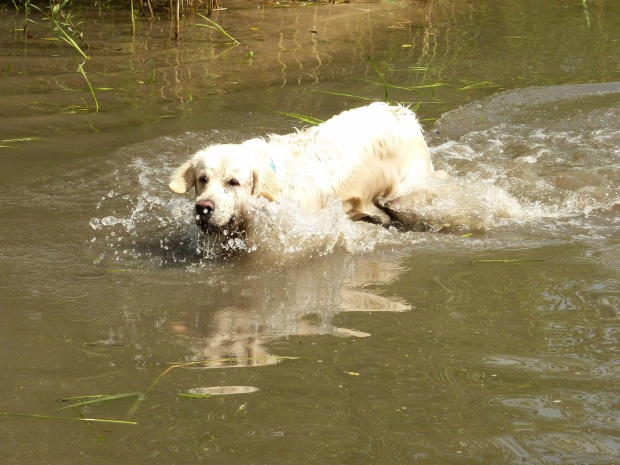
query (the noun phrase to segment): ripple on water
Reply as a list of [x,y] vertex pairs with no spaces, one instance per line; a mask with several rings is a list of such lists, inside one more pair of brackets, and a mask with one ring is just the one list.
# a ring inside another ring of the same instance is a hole
[[574,380],[605,380],[612,381],[617,378],[620,373],[620,364],[616,360],[604,361],[586,357],[581,357],[573,355],[559,356],[550,355],[538,358],[532,357],[510,356],[489,356],[483,361],[485,366],[525,372],[544,374],[545,378],[563,378],[570,377]]
[[[541,241],[566,240],[603,241],[613,237],[618,228],[620,201],[620,130],[615,123],[620,112],[609,99],[619,99],[620,85],[587,85],[527,89],[504,93],[445,114],[437,124],[440,135],[429,135],[435,166],[452,173],[452,181],[430,183],[423,188],[425,203],[411,207],[427,230],[446,231],[460,235],[481,234],[488,240],[498,239],[501,247],[511,247],[515,236],[531,237]],[[392,248],[413,249],[432,241],[434,247],[457,244],[455,237],[430,238],[424,234],[387,229],[364,223],[352,223],[342,212],[338,202],[334,201],[321,211],[306,215],[292,202],[273,203],[257,202],[258,215],[256,240],[250,249],[241,241],[228,240],[223,245],[217,240],[202,237],[195,228],[191,200],[171,194],[167,187],[168,177],[181,159],[200,148],[205,140],[216,142],[238,142],[240,134],[211,132],[207,134],[185,134],[176,138],[163,138],[126,147],[111,157],[135,160],[127,170],[114,172],[100,180],[101,199],[90,222],[95,234],[92,240],[100,260],[149,260],[157,265],[203,266],[204,261],[228,257],[230,252],[275,254],[286,259],[313,258],[339,251],[357,254]],[[513,237],[496,234],[505,231],[518,233]]]
[[611,237],[617,227],[620,202],[620,131],[617,122],[620,117],[620,83],[577,85],[524,89],[501,93],[484,101],[473,103],[443,115],[436,126],[440,135],[431,137],[430,143],[437,166],[451,172],[466,190],[484,185],[491,185],[504,195],[515,201],[507,217],[526,225],[538,233],[555,236],[571,236],[579,240]]
[[[146,258],[158,264],[198,266],[205,260],[218,259],[228,256],[229,252],[274,254],[284,259],[313,258],[341,251],[353,254],[362,254],[380,249],[403,248],[410,249],[431,240],[435,246],[454,242],[459,236],[440,235],[433,237],[414,231],[405,232],[394,228],[385,228],[363,222],[352,222],[343,212],[339,201],[333,200],[323,210],[306,214],[293,202],[270,203],[260,198],[254,206],[256,212],[254,242],[251,247],[238,240],[222,241],[216,238],[204,238],[196,227],[194,221],[193,204],[189,198],[174,196],[167,188],[168,177],[174,162],[162,157],[155,163],[148,163],[143,159],[137,159],[128,171],[116,175],[112,186],[106,185],[106,191],[96,206],[97,216],[92,217],[89,223],[95,234],[90,242],[101,249],[98,260],[140,260]],[[428,186],[429,204],[417,211],[429,229],[450,229],[460,233],[477,232],[506,224],[507,218],[519,211],[518,203],[503,191],[487,184],[465,189],[456,183]],[[134,147],[126,150],[142,150]]]

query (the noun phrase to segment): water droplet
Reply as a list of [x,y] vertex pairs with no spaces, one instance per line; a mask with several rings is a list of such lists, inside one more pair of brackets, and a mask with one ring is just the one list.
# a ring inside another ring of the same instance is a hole
[[95,230],[96,230],[100,227],[101,223],[101,221],[97,218],[92,218],[89,223],[90,226]]

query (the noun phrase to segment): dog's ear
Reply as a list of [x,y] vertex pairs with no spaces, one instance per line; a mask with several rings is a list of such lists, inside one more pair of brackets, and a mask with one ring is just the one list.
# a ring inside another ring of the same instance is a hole
[[188,192],[195,184],[195,168],[193,158],[180,166],[170,179],[169,187],[173,192],[181,194]]
[[271,201],[277,200],[281,191],[281,187],[278,181],[275,173],[271,168],[267,167],[268,168],[255,169],[253,172],[253,182],[252,195],[259,197],[264,197]]

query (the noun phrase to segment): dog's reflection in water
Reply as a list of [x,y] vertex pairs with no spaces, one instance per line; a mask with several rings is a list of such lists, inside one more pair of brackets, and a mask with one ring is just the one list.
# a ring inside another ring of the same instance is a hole
[[[260,290],[251,292],[250,305],[241,307],[230,306],[215,310],[207,310],[181,314],[180,319],[171,324],[172,329],[182,335],[184,343],[188,342],[191,352],[186,361],[211,361],[203,366],[208,368],[265,366],[279,362],[268,349],[268,343],[284,337],[326,334],[344,337],[370,337],[369,333],[348,328],[337,327],[332,324],[333,317],[340,312],[402,312],[410,310],[411,306],[393,297],[387,297],[359,288],[371,284],[386,284],[398,276],[398,270],[391,270],[392,264],[359,260],[355,263],[344,263],[340,269],[330,269],[330,261],[326,259],[320,267],[313,266],[313,270],[292,270],[288,277],[266,278],[253,287]],[[319,278],[307,279],[311,272]],[[230,288],[228,293],[235,292]]]

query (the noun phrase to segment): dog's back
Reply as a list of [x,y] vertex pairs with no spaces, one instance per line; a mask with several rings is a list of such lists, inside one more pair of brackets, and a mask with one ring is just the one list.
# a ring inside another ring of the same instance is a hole
[[432,175],[433,168],[421,128],[414,113],[406,107],[389,105],[384,103],[373,104],[344,112],[317,126],[287,136],[272,136],[269,141],[281,148],[278,163],[284,165],[286,173],[278,176],[283,188],[283,195],[299,200],[305,207],[320,208],[324,207],[328,199],[336,197],[341,199],[346,213],[354,220],[370,217],[383,223],[390,220],[378,210],[377,205],[408,194],[424,179]]

